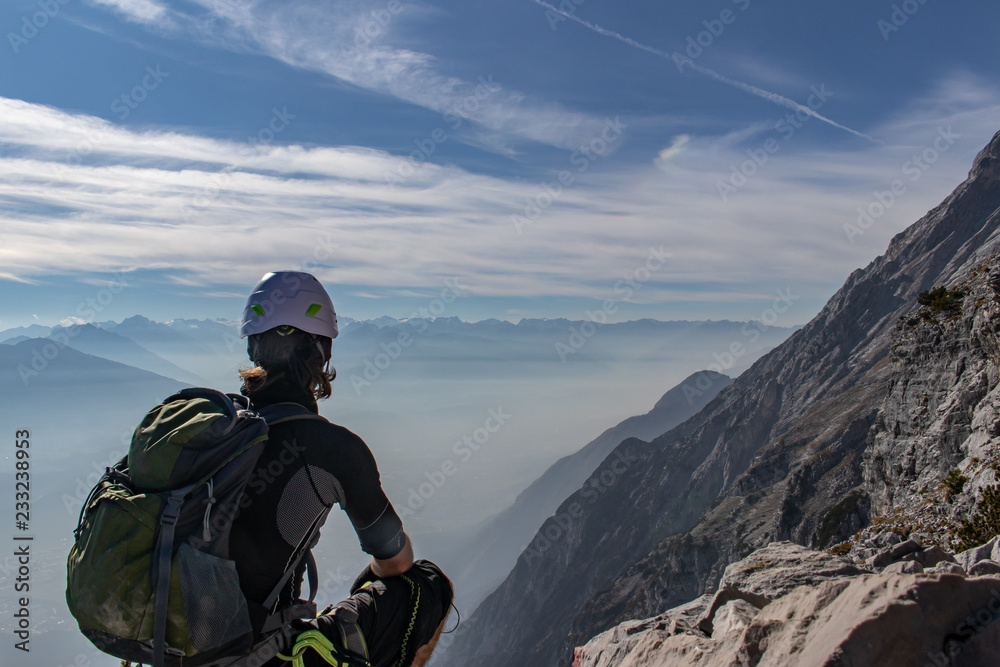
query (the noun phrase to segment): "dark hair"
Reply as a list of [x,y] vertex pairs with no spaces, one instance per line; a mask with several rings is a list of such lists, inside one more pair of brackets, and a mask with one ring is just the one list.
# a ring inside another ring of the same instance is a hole
[[312,334],[287,326],[281,326],[249,337],[247,350],[251,361],[255,363],[254,368],[238,370],[243,383],[241,393],[248,395],[261,391],[279,380],[286,379],[296,386],[302,387],[318,399],[327,398],[332,394],[332,382],[336,376],[335,368],[324,368],[331,356],[332,338]]

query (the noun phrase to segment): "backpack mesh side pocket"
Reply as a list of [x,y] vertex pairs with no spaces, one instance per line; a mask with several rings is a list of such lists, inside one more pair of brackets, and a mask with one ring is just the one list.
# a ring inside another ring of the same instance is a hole
[[184,543],[177,554],[187,624],[192,645],[201,652],[221,647],[252,633],[252,629],[247,602],[240,589],[235,563],[200,551]]

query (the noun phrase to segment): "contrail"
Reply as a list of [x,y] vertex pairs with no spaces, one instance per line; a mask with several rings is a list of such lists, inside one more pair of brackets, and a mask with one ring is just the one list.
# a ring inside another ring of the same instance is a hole
[[[820,114],[808,107],[779,94],[767,91],[755,86],[738,81],[696,64],[690,58],[683,58],[682,63],[703,74],[724,83],[766,100],[796,111],[800,111],[832,126],[877,144],[882,143],[868,135],[854,130]],[[628,45],[668,60],[674,60],[671,54],[636,41],[619,33],[581,19],[575,15],[565,12],[543,0],[531,0],[532,2],[575,22],[599,34],[616,39]]]
[[776,93],[770,92],[749,84],[732,79],[705,67],[700,66],[689,60],[685,60],[684,64],[688,65],[693,69],[724,83],[731,85],[761,98],[792,109],[800,111],[838,128],[877,144],[883,143],[870,136],[843,125],[818,113],[809,107]]

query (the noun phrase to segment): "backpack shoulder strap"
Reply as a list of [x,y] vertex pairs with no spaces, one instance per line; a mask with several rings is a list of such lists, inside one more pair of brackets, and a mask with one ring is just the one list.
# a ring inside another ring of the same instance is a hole
[[314,521],[309,531],[297,548],[295,554],[291,560],[282,577],[276,585],[264,603],[265,608],[270,610],[279,597],[281,589],[291,577],[304,557],[305,558],[309,575],[309,584],[311,589],[309,598],[310,602],[314,598],[318,581],[318,575],[314,558],[312,556],[311,551],[320,529],[333,506],[327,506]]
[[315,616],[316,606],[313,601],[318,587],[318,574],[315,560],[311,551],[320,528],[329,514],[331,507],[326,507],[313,523],[309,531],[300,544],[296,554],[290,562],[284,573],[264,603],[264,607],[270,611],[278,599],[283,588],[295,572],[302,560],[306,559],[310,591],[308,599],[292,605],[278,612],[273,613],[266,619],[262,628],[263,633],[279,629],[295,618],[300,618],[307,615]]

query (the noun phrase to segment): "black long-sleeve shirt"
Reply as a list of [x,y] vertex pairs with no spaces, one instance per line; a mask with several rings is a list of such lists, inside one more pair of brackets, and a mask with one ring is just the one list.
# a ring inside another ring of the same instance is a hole
[[[248,600],[262,604],[280,579],[296,548],[325,508],[337,502],[347,514],[358,536],[362,549],[378,559],[390,559],[404,548],[406,540],[401,521],[382,490],[376,462],[365,442],[349,430],[324,420],[300,419],[275,425],[269,429],[268,441],[246,490],[240,512],[233,524],[230,540],[230,554],[235,563],[241,586]],[[278,383],[249,397],[255,409],[281,402],[296,402],[318,414],[316,400],[308,393],[288,385]],[[299,597],[304,561],[279,597],[279,607]]]

